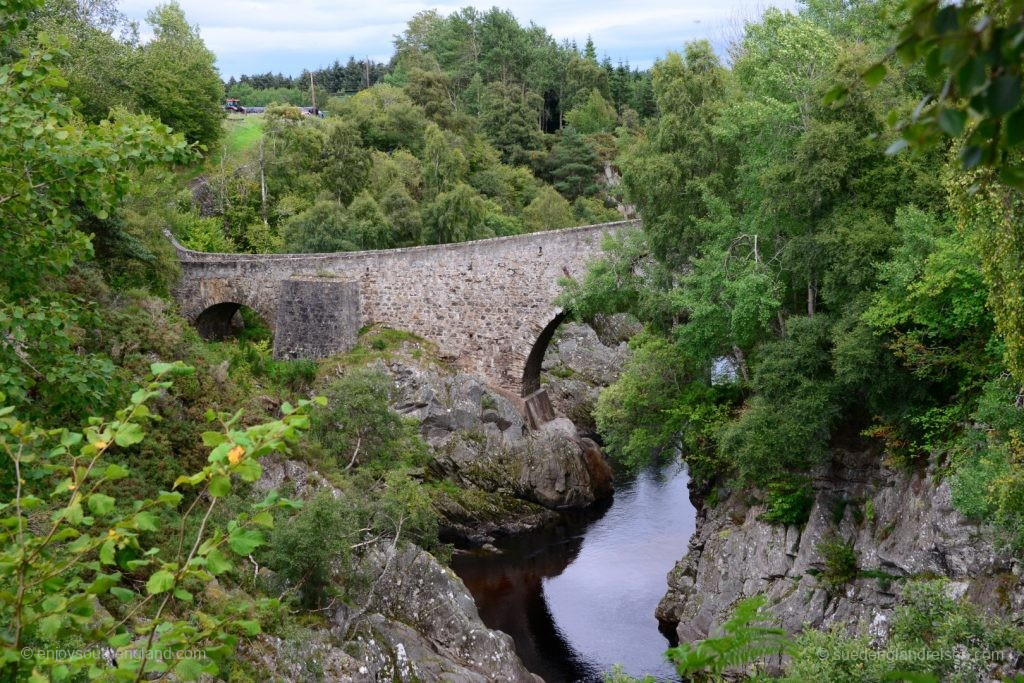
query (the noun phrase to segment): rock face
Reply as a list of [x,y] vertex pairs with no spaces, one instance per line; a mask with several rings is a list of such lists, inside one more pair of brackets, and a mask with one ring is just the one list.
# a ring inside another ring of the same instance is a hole
[[374,586],[370,608],[376,613],[358,633],[364,661],[369,662],[375,680],[434,681],[534,683],[541,680],[527,671],[515,653],[512,638],[503,632],[487,629],[479,618],[473,598],[459,579],[449,570],[438,564],[433,557],[414,546],[399,549],[386,545],[378,548],[367,558],[368,564],[383,567]]
[[[362,682],[388,682],[451,681],[459,683],[484,683],[491,681],[534,683],[541,680],[527,671],[516,654],[511,636],[484,627],[472,598],[462,581],[427,552],[410,543],[394,544],[386,539],[366,548],[361,556],[359,574],[367,578],[367,585],[348,602],[329,605],[326,622],[285,638],[264,634],[245,646],[244,657],[259,674],[258,680],[300,681],[327,680]],[[297,497],[307,499],[326,489],[341,500],[342,494],[307,464],[275,455],[262,459],[263,475],[254,488],[261,498],[263,491],[289,486]],[[263,584],[281,590],[273,573],[265,568],[259,571]],[[336,580],[348,580],[348,570],[338,566]],[[340,590],[354,591],[350,580]]]
[[362,565],[373,582],[357,603],[367,606],[361,613],[343,606],[335,608],[326,627],[305,629],[298,637],[281,638],[265,634],[245,646],[244,657],[259,674],[259,680],[292,681],[326,680],[356,683],[442,681],[458,683],[485,683],[493,681],[516,683],[543,683],[527,671],[515,653],[511,636],[485,628],[478,615],[472,598],[461,581],[426,552],[411,544],[396,548],[386,542],[365,554]]
[[572,322],[564,323],[559,329],[545,356],[542,378],[556,412],[568,417],[586,432],[593,432],[595,428],[592,414],[600,391],[616,379],[630,354],[625,340],[636,331],[636,326],[624,316],[613,316],[591,326]]
[[453,482],[461,489],[440,504],[448,536],[480,543],[492,541],[495,535],[519,532],[554,520],[553,509],[585,507],[612,493],[612,471],[595,442],[578,436],[572,421],[558,418],[537,431],[528,431],[516,405],[506,397],[487,388],[480,380],[465,374],[447,375],[437,368],[411,364],[404,359],[380,366],[394,377],[398,396],[392,409],[419,422],[421,433],[433,452],[435,473]]
[[[676,625],[681,641],[703,638],[726,617],[737,600],[763,593],[787,630],[797,632],[806,626],[817,627],[867,625],[872,636],[884,637],[902,577],[943,576],[950,578],[952,587],[992,611],[1020,613],[1024,606],[1020,564],[995,550],[989,533],[953,510],[949,486],[932,471],[910,472],[884,467],[876,453],[836,451],[831,466],[815,476],[816,499],[808,522],[803,528],[775,526],[757,520],[764,507],[746,505],[747,492],[737,491],[714,507],[700,509],[696,531],[685,556],[668,575],[669,590],[658,607],[657,616],[663,622]],[[844,540],[853,540],[859,571],[869,572],[872,578],[858,578],[831,596],[813,574],[825,566],[817,544],[835,532]]]

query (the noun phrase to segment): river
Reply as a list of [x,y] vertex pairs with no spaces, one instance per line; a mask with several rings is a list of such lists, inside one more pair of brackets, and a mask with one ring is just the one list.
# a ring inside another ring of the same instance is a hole
[[662,655],[672,643],[659,629],[653,611],[666,590],[666,574],[684,554],[695,523],[695,511],[688,498],[686,468],[677,464],[646,468],[633,478],[618,483],[612,502],[583,514],[567,515],[560,526],[498,541],[499,553],[457,553],[451,565],[473,594],[484,623],[511,635],[526,666],[550,683],[601,682],[602,674],[618,664],[634,677],[649,674],[662,681],[680,680]]

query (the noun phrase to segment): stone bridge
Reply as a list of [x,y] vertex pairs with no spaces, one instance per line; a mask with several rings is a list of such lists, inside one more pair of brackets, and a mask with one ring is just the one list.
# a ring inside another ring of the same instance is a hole
[[361,327],[375,323],[409,331],[437,344],[441,355],[507,393],[525,397],[539,389],[539,375],[544,352],[564,313],[553,302],[561,290],[559,278],[583,276],[588,263],[600,255],[603,235],[638,224],[635,220],[458,243],[362,252],[255,255],[202,253],[186,249],[171,238],[181,262],[182,276],[175,293],[183,314],[208,338],[227,335],[240,305],[255,310],[273,329],[275,358],[318,358],[351,349]]

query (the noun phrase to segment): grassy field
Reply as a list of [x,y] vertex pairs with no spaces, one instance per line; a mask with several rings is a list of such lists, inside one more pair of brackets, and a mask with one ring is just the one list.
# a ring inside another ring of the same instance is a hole
[[263,116],[254,114],[244,115],[233,114],[227,117],[224,122],[225,130],[225,144],[229,157],[237,157],[243,155],[256,146],[262,134]]

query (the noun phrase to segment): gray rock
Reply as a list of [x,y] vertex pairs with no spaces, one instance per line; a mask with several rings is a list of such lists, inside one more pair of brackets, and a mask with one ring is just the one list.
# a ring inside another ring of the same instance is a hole
[[472,597],[459,579],[426,552],[412,545],[396,549],[389,544],[382,544],[369,553],[365,562],[372,576],[376,576],[369,605],[374,614],[358,630],[362,656],[375,680],[416,681],[434,681],[535,683],[541,680],[527,671],[515,653],[511,636],[486,628],[479,617]]
[[[826,628],[838,624],[852,630],[864,624],[874,638],[883,638],[897,597],[899,579],[916,575],[945,576],[953,581],[952,586],[994,613],[1020,612],[1024,603],[1024,588],[1016,561],[995,549],[991,533],[957,513],[952,507],[948,482],[929,472],[910,472],[885,468],[877,453],[836,451],[831,465],[815,475],[816,499],[808,521],[802,529],[767,524],[757,519],[764,506],[746,507],[747,491],[737,491],[713,508],[702,507],[687,553],[668,574],[669,589],[656,610],[659,620],[676,626],[681,641],[702,639],[726,618],[737,600],[762,593],[787,630],[797,633],[805,627]],[[839,595],[829,595],[812,573],[825,565],[816,546],[831,532],[853,541],[859,569],[879,572],[882,578],[857,578]],[[837,525],[833,515],[841,501],[847,501]]]
[[543,381],[556,412],[571,419],[586,431],[594,430],[592,414],[601,389],[612,383],[618,376],[630,353],[627,344],[618,335],[627,333],[630,328],[624,316],[607,317],[609,331],[607,343],[601,339],[592,327],[577,323],[565,323],[558,330],[545,355]]

